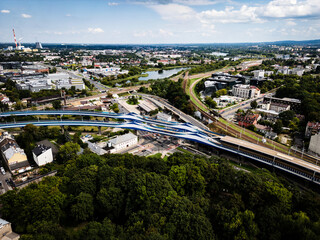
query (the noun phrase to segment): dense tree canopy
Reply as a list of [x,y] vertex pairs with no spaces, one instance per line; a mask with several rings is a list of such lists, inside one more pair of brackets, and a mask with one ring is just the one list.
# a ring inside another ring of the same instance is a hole
[[189,96],[185,93],[184,92],[181,86],[182,82],[182,78],[181,80],[180,78],[178,82],[175,82],[167,79],[165,80],[160,80],[155,82],[150,86],[151,90],[147,90],[146,88],[141,88],[140,91],[147,93],[152,93],[150,94],[156,95],[168,100],[170,103],[179,109],[188,114],[193,114],[195,110],[193,106],[190,102],[189,100]]
[[32,184],[21,190],[10,191],[0,197],[3,218],[11,222],[14,230],[22,234],[21,239],[214,239],[318,239],[320,231],[320,196],[311,192],[302,191],[293,185],[281,181],[266,170],[257,170],[253,172],[237,170],[223,159],[211,157],[210,159],[193,155],[175,153],[166,160],[155,157],[141,157],[127,154],[99,156],[89,152],[81,155],[67,154],[70,143],[61,148],[65,163],[57,176],[46,178],[38,184]]
[[307,120],[312,121],[320,121],[320,76],[315,77],[311,75],[305,75],[301,77],[300,81],[296,78],[287,79],[284,83],[284,85],[278,89],[276,93],[276,97],[289,97],[299,99],[301,100],[301,113],[305,115]]

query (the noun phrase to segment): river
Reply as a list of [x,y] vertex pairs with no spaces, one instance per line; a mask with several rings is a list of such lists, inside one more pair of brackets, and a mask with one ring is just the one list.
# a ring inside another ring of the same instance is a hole
[[173,69],[160,71],[149,71],[142,73],[144,74],[148,74],[148,76],[146,77],[139,77],[139,79],[137,80],[146,81],[152,79],[162,79],[170,77],[175,74],[182,70],[189,69],[187,68],[177,68]]

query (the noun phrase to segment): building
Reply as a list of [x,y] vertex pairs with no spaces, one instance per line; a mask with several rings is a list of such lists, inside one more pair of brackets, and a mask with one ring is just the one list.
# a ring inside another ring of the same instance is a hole
[[164,113],[163,112],[159,112],[156,117],[157,117],[157,120],[164,121],[172,121],[172,116]]
[[49,148],[51,148],[52,154],[53,154],[53,158],[58,154],[59,150],[56,145],[49,141],[50,140],[45,139],[45,140],[40,141],[35,144],[39,145],[43,145]]
[[254,77],[250,79],[250,85],[260,87],[262,86],[264,82],[269,81],[267,78],[256,78]]
[[279,115],[279,113],[273,110],[268,110],[260,108],[256,108],[258,109],[254,109],[258,112],[259,112],[259,114],[263,115],[263,117],[264,119],[273,120],[277,119]]
[[20,235],[12,231],[11,223],[5,220],[0,218],[0,239],[3,240],[18,240],[20,237]]
[[301,105],[301,101],[299,99],[289,98],[278,98],[265,96],[263,102],[264,104],[269,103],[273,104],[274,103],[278,103],[290,105],[290,110],[294,110],[293,111],[299,112]]
[[156,110],[158,108],[153,105],[145,103],[140,103],[139,105],[138,103],[138,108],[142,111],[148,114],[152,111]]
[[320,133],[320,123],[318,122],[308,122],[306,128],[305,133],[305,137],[307,137],[307,138],[313,135]]
[[255,70],[251,72],[253,73],[255,78],[264,78],[265,72],[264,70]]
[[309,151],[311,151],[312,152],[320,155],[320,132],[312,136],[311,137],[309,147]]
[[21,67],[22,72],[28,72],[43,73],[49,73],[49,68],[41,65],[37,65],[33,64],[34,65],[22,65],[22,69]]
[[81,79],[63,79],[55,81],[56,89],[72,89],[70,88],[75,87],[76,90],[81,90],[85,89],[85,85]]
[[53,155],[51,147],[48,147],[42,144],[43,145],[38,145],[32,150],[33,158],[37,165],[40,166],[44,165],[53,161]]
[[116,137],[108,141],[106,150],[110,152],[108,153],[113,153],[135,145],[138,143],[138,137],[132,133],[130,131],[129,133],[119,136]]
[[91,143],[90,141],[85,142],[88,144],[88,147],[92,152],[97,154],[98,155],[103,155],[108,153],[108,152],[96,144],[95,143]]
[[290,110],[290,106],[289,104],[281,103],[274,102],[274,103],[269,104],[269,109],[267,110],[270,110],[280,113],[284,111],[286,111]]
[[244,116],[240,114],[237,116],[238,120],[238,124],[239,126],[248,127],[248,126],[257,124],[258,120],[261,118],[259,114],[248,113]]
[[214,81],[221,84],[223,86],[222,88],[231,87],[237,84],[244,84],[246,83],[246,79],[244,76],[240,75],[231,75],[227,73],[216,73],[212,74],[212,77],[207,79],[209,81]]
[[239,84],[233,85],[232,92],[234,96],[242,98],[247,99],[258,97],[260,96],[260,89],[254,86]]
[[38,92],[42,90],[49,90],[53,88],[52,84],[50,80],[45,78],[35,78],[30,80],[26,79],[17,80],[16,82],[16,86],[18,90],[29,90],[32,92]]
[[42,49],[43,48],[41,42],[36,42],[36,49]]
[[21,149],[14,139],[12,135],[11,135],[6,132],[5,132],[1,134],[0,139],[0,151],[6,165],[7,169],[8,169],[13,173],[18,174],[16,173],[21,173],[27,170],[31,169],[31,168],[27,159],[27,157],[23,149]]

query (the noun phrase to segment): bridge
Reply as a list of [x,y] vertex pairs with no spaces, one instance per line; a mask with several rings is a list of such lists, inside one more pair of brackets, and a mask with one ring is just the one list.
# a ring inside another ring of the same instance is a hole
[[[189,123],[181,123],[156,120],[138,115],[133,113],[125,114],[119,114],[107,112],[71,111],[16,111],[14,112],[6,112],[0,113],[0,117],[4,118],[20,116],[61,115],[84,116],[101,117],[105,119],[102,121],[80,120],[65,120],[61,118],[60,120],[45,120],[18,122],[12,122],[0,123],[0,129],[24,127],[28,124],[32,124],[36,126],[84,126],[107,127],[113,127],[138,130],[161,134],[184,139],[196,142],[230,153],[268,165],[285,172],[313,182],[320,185],[320,168],[317,164],[313,164],[305,161],[264,147],[231,137],[222,135],[193,125]],[[118,119],[123,121],[109,121],[109,119]]]

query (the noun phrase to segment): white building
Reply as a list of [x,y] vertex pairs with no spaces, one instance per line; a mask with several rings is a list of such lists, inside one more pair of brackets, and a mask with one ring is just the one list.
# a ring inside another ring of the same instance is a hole
[[89,142],[91,141],[87,141],[88,147],[92,152],[97,154],[99,155],[103,155],[107,153],[108,153],[108,152],[96,144],[94,143]]
[[260,93],[260,89],[254,86],[239,84],[237,84],[233,86],[232,91],[233,95],[237,97],[242,97],[240,98],[248,99],[256,97],[259,97]]
[[51,147],[48,147],[42,144],[43,145],[39,145],[35,148],[32,151],[33,156],[34,160],[38,166],[40,166],[44,165],[53,161],[53,156]]
[[108,147],[110,151],[110,153],[116,152],[123,149],[128,148],[137,144],[138,142],[138,137],[132,133],[130,131],[129,133],[119,136],[116,137],[108,141]]
[[85,89],[85,85],[81,79],[60,79],[62,80],[58,80],[54,83],[56,84],[56,89],[60,89],[64,88],[65,89],[69,89],[74,86],[76,90],[81,90]]
[[309,151],[313,152],[320,155],[320,133],[314,135],[312,135],[310,141],[309,147]]
[[255,70],[251,72],[253,73],[255,78],[264,78],[265,71],[263,70]]
[[30,79],[17,80],[16,82],[16,86],[18,90],[29,90],[32,92],[38,92],[41,90],[48,90],[52,89],[52,84],[50,79],[42,78],[36,78],[28,80]]
[[171,121],[172,120],[172,116],[161,112],[160,111],[157,115],[157,120],[166,121]]

